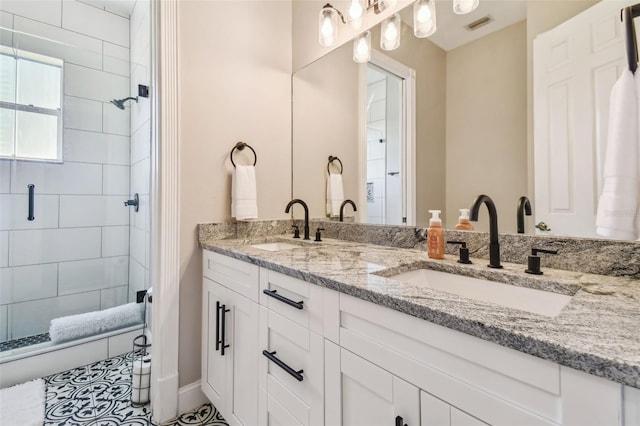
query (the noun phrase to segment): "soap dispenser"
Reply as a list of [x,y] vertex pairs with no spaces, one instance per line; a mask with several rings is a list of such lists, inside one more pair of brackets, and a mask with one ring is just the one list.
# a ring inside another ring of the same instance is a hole
[[442,212],[439,210],[428,210],[432,215],[429,223],[429,227],[427,230],[427,249],[429,258],[438,259],[444,259],[445,246],[444,233],[442,226],[442,222],[439,216]]
[[457,230],[473,230],[474,228],[469,219],[469,209],[459,209],[460,215],[458,224],[456,224],[454,228]]

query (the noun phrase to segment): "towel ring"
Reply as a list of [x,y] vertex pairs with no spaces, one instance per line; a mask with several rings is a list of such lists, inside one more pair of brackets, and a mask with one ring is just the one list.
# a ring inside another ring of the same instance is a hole
[[342,174],[343,170],[343,165],[341,161],[338,157],[334,156],[329,156],[328,159],[327,170],[329,174],[331,174],[330,169],[330,165],[336,160],[339,162],[340,166],[340,174]]
[[250,149],[253,152],[254,156],[254,161],[253,165],[255,166],[257,162],[257,155],[254,149],[249,145],[243,142],[237,142],[237,143],[232,149],[230,155],[231,162],[235,169],[236,165],[233,159],[233,154],[235,150],[242,151],[246,147]]

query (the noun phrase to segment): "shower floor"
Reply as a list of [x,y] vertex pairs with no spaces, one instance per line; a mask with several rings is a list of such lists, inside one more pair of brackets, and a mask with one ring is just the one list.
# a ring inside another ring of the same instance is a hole
[[0,352],[2,352],[16,349],[33,345],[50,341],[49,332],[41,334],[22,338],[4,342],[0,343]]

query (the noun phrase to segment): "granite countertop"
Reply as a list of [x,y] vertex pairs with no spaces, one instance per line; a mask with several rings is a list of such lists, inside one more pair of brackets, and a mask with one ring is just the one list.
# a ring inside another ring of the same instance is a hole
[[[249,239],[207,239],[200,242],[203,248],[257,265],[384,306],[532,355],[640,389],[640,280],[551,269],[543,267],[544,275],[537,276],[523,273],[524,265],[503,262],[504,270],[486,268],[487,260],[473,259],[473,265],[458,264],[456,256],[447,255],[444,260],[430,260],[424,251],[328,239],[318,243],[295,240],[288,235]],[[411,285],[385,277],[421,267],[571,295],[572,299],[556,317],[549,317],[471,299],[442,291]],[[271,252],[256,248],[250,245],[276,241],[300,245],[294,249]]]

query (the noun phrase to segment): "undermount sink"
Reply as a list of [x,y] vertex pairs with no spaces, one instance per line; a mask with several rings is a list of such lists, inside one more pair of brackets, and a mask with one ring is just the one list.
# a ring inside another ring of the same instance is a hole
[[266,251],[275,252],[279,251],[290,250],[295,248],[299,248],[300,246],[288,243],[280,242],[273,242],[271,243],[267,243],[251,245],[251,247]]
[[439,290],[476,300],[494,303],[506,307],[551,317],[557,316],[560,312],[571,300],[571,296],[546,291],[523,287],[459,275],[427,269],[418,269],[387,277],[389,278],[413,285]]

